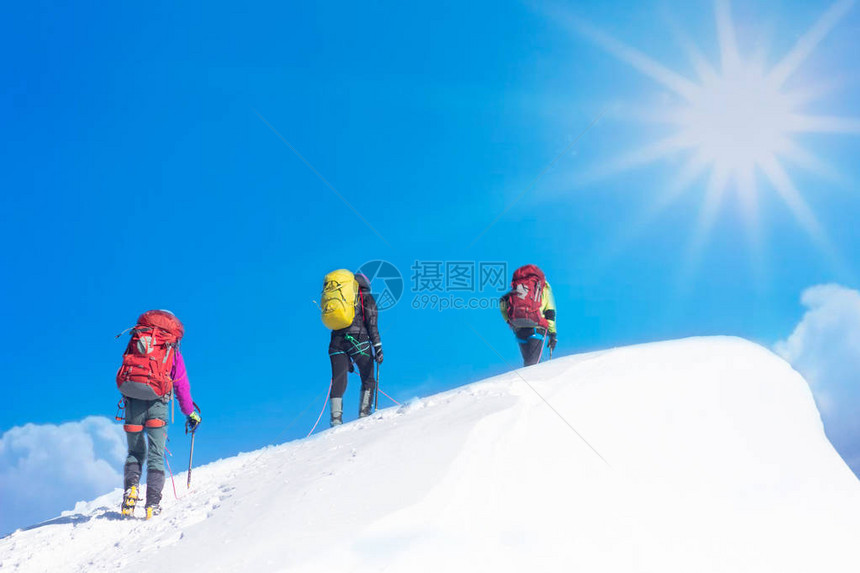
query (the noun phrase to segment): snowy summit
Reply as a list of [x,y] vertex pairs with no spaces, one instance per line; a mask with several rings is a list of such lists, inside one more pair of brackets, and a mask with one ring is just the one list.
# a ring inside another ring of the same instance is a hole
[[5,571],[414,571],[757,572],[858,571],[855,547],[860,536],[860,483],[828,442],[808,385],[788,364],[764,348],[740,339],[719,337],[649,344],[556,359],[387,410],[305,439],[222,460],[194,470],[192,490],[184,491],[185,475],[176,475],[179,500],[167,484],[161,516],[150,521],[120,519],[120,488],[47,523],[16,532],[0,541],[0,567]]

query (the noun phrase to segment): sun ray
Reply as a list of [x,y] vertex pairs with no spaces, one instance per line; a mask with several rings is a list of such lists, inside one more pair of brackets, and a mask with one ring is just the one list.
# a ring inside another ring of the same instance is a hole
[[675,135],[656,142],[637,150],[616,158],[584,175],[581,179],[582,183],[592,182],[613,175],[645,166],[674,155],[681,151],[690,147],[686,137]]
[[704,152],[698,149],[692,157],[687,160],[682,168],[675,176],[663,193],[658,194],[658,198],[655,203],[655,207],[660,210],[667,207],[681,196],[701,175],[705,173],[711,164],[709,159]]
[[787,205],[798,222],[817,245],[819,249],[829,260],[832,267],[843,277],[853,280],[855,275],[850,266],[841,256],[818,221],[789,177],[775,157],[771,157],[761,165],[762,171]]
[[809,84],[798,87],[793,87],[790,92],[784,92],[784,96],[791,109],[799,109],[834,92],[844,82],[831,78],[820,80],[814,84]]
[[740,199],[742,211],[748,236],[754,252],[760,253],[762,249],[762,240],[759,222],[759,204],[755,178],[755,169],[751,166],[747,168],[739,170],[737,174],[737,188]]
[[627,102],[622,105],[619,105],[605,116],[606,119],[627,121],[631,121],[642,124],[647,124],[664,125],[676,123],[676,111],[669,109],[655,109],[653,103]]
[[755,169],[751,165],[746,168],[738,170],[737,175],[737,191],[741,204],[741,208],[747,227],[752,239],[756,239],[755,234],[758,224],[758,210],[759,208],[755,182]]
[[761,159],[760,166],[763,172],[790,210],[803,229],[823,248],[830,251],[831,247],[824,230],[813,213],[804,200],[801,194],[796,188],[778,160],[772,154]]
[[632,245],[636,243],[660,215],[681,197],[690,185],[706,171],[709,166],[707,159],[700,153],[696,153],[693,157],[689,158],[673,182],[657,195],[656,200],[649,204],[633,223],[624,225],[624,232],[608,245],[599,258],[607,267]]
[[792,114],[787,118],[788,122],[785,128],[787,132],[802,133],[856,134],[860,133],[860,119],[847,117],[833,116],[816,116],[797,114]]
[[728,0],[716,0],[715,5],[715,13],[717,26],[718,38],[721,56],[722,71],[724,75],[733,73],[739,67],[740,59],[731,16],[731,9]]
[[686,99],[692,98],[700,88],[683,76],[669,69],[650,57],[620,41],[591,25],[577,19],[566,17],[565,19],[568,25],[581,35],[586,37],[609,53]]
[[854,5],[854,0],[841,0],[834,3],[798,41],[792,49],[779,63],[775,65],[767,78],[780,88],[813,52],[818,45]]
[[790,139],[786,139],[779,148],[779,157],[784,160],[789,162],[793,165],[833,182],[841,181],[841,178],[835,169],[829,164],[816,155]]
[[750,265],[750,270],[754,278],[754,282],[759,292],[763,292],[766,285],[766,264],[764,239],[759,216],[759,204],[755,168],[751,166],[737,171],[737,190],[740,200],[743,219],[749,247],[747,251]]
[[666,18],[670,28],[678,43],[690,61],[700,80],[705,84],[709,84],[718,80],[718,73],[716,69],[706,58],[702,52],[685,31],[681,28],[676,19],[671,13],[667,13]]
[[697,258],[706,243],[715,222],[724,197],[730,175],[730,170],[719,166],[712,171],[709,179],[705,195],[705,201],[699,215],[693,239],[690,243],[691,260]]
[[715,166],[710,175],[706,190],[704,204],[699,213],[692,240],[689,242],[685,259],[680,276],[679,290],[686,291],[701,262],[702,254],[713,227],[726,190],[730,173],[723,166]]

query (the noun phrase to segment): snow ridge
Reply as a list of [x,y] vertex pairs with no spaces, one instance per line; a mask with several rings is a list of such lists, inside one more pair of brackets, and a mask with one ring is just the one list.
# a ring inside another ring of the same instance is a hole
[[9,571],[171,571],[192,568],[210,571],[425,571],[454,570],[535,571],[857,571],[853,548],[860,533],[860,484],[826,439],[808,385],[788,364],[762,347],[737,338],[709,337],[642,345],[557,359],[409,403],[304,439],[243,454],[194,469],[194,488],[175,501],[169,482],[165,490],[163,515],[149,522],[119,518],[120,489],[77,507],[63,516],[0,540],[0,567]]

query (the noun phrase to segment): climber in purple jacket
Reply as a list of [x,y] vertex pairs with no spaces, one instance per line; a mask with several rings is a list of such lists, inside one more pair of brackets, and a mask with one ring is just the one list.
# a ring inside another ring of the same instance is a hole
[[123,356],[123,362],[117,374],[117,386],[124,399],[125,422],[124,427],[128,443],[128,455],[124,468],[124,495],[121,511],[122,515],[132,516],[139,497],[139,483],[144,462],[147,467],[146,494],[146,519],[159,514],[164,482],[164,456],[167,437],[168,403],[172,394],[178,399],[180,408],[187,418],[186,427],[193,431],[201,420],[191,396],[190,386],[183,358],[179,350],[179,343],[184,333],[184,327],[177,317],[168,311],[152,310],[141,314],[135,327],[131,329],[131,339]]

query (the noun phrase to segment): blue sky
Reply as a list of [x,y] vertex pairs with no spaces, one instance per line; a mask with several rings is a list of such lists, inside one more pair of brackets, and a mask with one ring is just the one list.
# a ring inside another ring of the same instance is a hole
[[[814,117],[848,117],[839,133],[827,128],[792,133],[791,138],[827,165],[804,166],[803,158],[779,159],[829,243],[823,246],[759,169],[753,195],[758,200],[754,225],[744,201],[752,195],[728,190],[704,230],[703,214],[710,166],[665,207],[646,218],[696,149],[676,152],[627,170],[601,168],[637,149],[646,148],[672,130],[652,117],[678,108],[678,94],[587,31],[598,31],[664,67],[695,81],[696,69],[683,38],[693,39],[703,58],[720,69],[721,39],[715,21],[726,5],[709,2],[226,3],[83,7],[53,2],[7,5],[0,20],[0,45],[10,56],[0,63],[0,239],[4,328],[0,333],[8,406],[0,413],[0,433],[25,424],[69,424],[84,432],[88,416],[113,416],[117,396],[112,382],[125,343],[113,338],[147,308],[171,308],[187,324],[183,345],[194,397],[204,410],[195,456],[201,463],[307,434],[321,408],[330,376],[327,333],[312,301],[317,299],[324,273],[381,258],[398,266],[408,287],[399,304],[380,317],[386,360],[382,368],[381,388],[398,400],[424,396],[508,370],[520,354],[496,310],[413,310],[410,270],[415,261],[504,261],[509,268],[535,262],[547,272],[559,309],[559,354],[693,335],[734,334],[774,347],[801,327],[804,316],[832,300],[801,295],[817,285],[840,284],[835,314],[858,320],[814,329],[838,340],[860,324],[860,315],[838,312],[860,285],[854,261],[860,256],[859,195],[856,191],[860,78],[855,65],[860,9],[847,3],[757,1],[730,5],[732,29],[743,61],[757,57],[770,69],[789,53],[828,10],[840,12],[785,84],[786,91],[813,93],[799,110]],[[6,442],[2,463],[14,471],[31,450]],[[856,374],[840,372],[826,381],[837,393],[858,383]],[[182,467],[188,442],[174,426],[170,445]],[[794,344],[785,356],[815,363],[819,356]],[[352,379],[346,397],[347,418],[357,409],[357,379]]]

